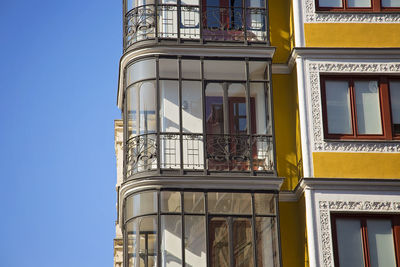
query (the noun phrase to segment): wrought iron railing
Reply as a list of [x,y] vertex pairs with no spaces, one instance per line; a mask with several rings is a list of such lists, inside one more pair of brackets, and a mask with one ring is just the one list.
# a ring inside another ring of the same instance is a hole
[[203,7],[202,13],[199,6],[160,4],[158,5],[148,5],[137,7],[129,11],[125,16],[124,29],[125,33],[124,38],[125,49],[138,41],[158,38],[159,39],[179,39],[213,41],[252,42],[257,42],[268,43],[267,21],[267,12],[265,8],[221,7]]
[[274,171],[273,148],[272,136],[268,135],[254,135],[204,134],[172,133],[160,133],[158,140],[156,134],[146,134],[133,137],[128,140],[126,146],[126,160],[125,164],[126,176],[130,177],[135,174],[156,170],[159,168],[160,172],[171,170],[196,171],[205,173],[220,172],[245,172],[250,173],[259,172],[270,173]]

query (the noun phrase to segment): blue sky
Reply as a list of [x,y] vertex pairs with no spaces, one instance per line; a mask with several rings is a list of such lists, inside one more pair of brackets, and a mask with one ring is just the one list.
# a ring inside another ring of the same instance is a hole
[[0,0],[0,203],[0,266],[8,267],[17,266],[63,267],[90,266],[112,266],[116,194],[115,189],[116,178],[113,121],[121,116],[116,106],[118,67],[122,44],[121,21],[122,1],[100,0],[40,0],[34,1],[22,0],[14,1]]

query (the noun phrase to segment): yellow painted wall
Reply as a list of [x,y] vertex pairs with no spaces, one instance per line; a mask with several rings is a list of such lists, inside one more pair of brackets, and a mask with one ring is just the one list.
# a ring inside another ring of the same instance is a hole
[[297,97],[296,74],[294,71],[291,75],[282,75],[274,74],[272,76],[274,107],[275,132],[276,140],[276,145],[277,167],[278,176],[286,178],[282,186],[282,190],[293,190],[297,185],[299,178],[298,164],[299,160],[298,156],[302,152],[298,153],[299,146],[298,142],[299,136],[298,108]]
[[277,1],[269,1],[269,8],[270,30],[270,34],[271,46],[276,47],[276,51],[273,60],[274,63],[286,63],[289,55],[293,46],[293,34],[291,4],[291,0],[281,0]]
[[313,153],[314,177],[331,178],[400,178],[400,153],[350,153],[328,152],[319,152]]
[[299,202],[279,202],[280,216],[280,227],[281,243],[282,263],[283,267],[301,267],[308,266],[307,237],[306,238],[305,205],[304,198],[300,198]]
[[343,23],[309,23],[304,25],[306,46],[311,47],[400,47],[400,24],[380,23],[382,24],[362,23],[353,23],[349,24]]

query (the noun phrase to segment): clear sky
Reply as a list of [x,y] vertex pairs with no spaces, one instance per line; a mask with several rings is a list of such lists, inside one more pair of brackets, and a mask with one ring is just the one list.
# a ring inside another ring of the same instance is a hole
[[115,163],[113,122],[121,116],[116,104],[118,65],[122,50],[122,7],[122,0],[0,0],[0,212],[0,266],[13,267],[112,266],[113,258],[113,243],[116,216],[115,201],[116,168]]

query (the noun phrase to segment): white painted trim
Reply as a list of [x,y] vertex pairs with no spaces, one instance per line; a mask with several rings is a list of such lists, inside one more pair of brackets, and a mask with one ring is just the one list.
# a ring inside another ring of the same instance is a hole
[[272,74],[290,74],[292,70],[288,65],[289,64],[283,64],[285,63],[279,64],[274,64],[276,63],[272,64]]
[[305,45],[304,29],[303,14],[303,5],[302,0],[293,0],[293,9],[294,25],[294,29],[295,37],[294,35],[295,42],[295,46],[298,47],[304,47]]
[[314,235],[314,230],[316,227],[314,218],[315,216],[313,207],[315,206],[313,195],[308,189],[304,193],[305,197],[306,215],[307,240],[307,241],[309,264],[310,267],[319,267],[319,265],[317,261],[317,259],[319,259],[318,251],[320,251],[315,247],[318,246],[318,235]]
[[301,141],[302,155],[303,167],[303,173],[305,177],[313,177],[312,164],[312,156],[310,152],[309,127],[309,116],[307,115],[308,107],[306,91],[307,93],[307,87],[305,77],[306,73],[305,71],[304,60],[300,57],[296,57],[297,75],[298,92],[299,104],[299,113],[300,121]]

